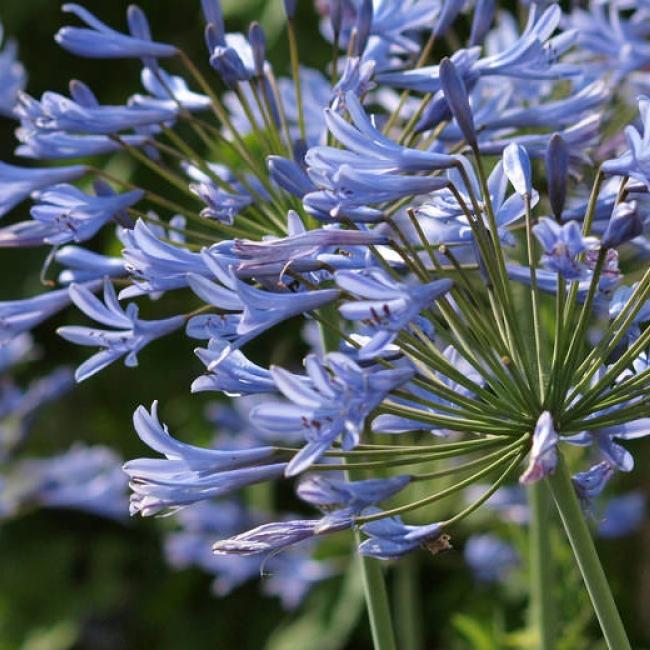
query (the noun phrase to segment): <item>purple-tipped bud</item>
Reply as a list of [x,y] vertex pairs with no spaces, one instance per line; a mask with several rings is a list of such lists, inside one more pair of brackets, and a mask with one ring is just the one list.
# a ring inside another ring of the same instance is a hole
[[439,69],[440,80],[445,98],[454,117],[465,139],[472,149],[478,148],[474,122],[464,81],[459,74],[453,62],[448,58],[444,58],[440,64]]
[[334,35],[337,37],[341,30],[343,14],[342,11],[342,4],[341,0],[329,0],[328,9],[329,17]]
[[297,4],[297,0],[284,0],[285,13],[288,19],[291,20],[294,18],[296,12]]
[[466,0],[445,0],[435,25],[434,34],[436,38],[444,35],[463,8]]
[[605,232],[602,239],[602,246],[605,248],[615,248],[639,236],[643,233],[643,223],[638,211],[638,207],[636,202],[631,202],[627,203],[620,203],[615,207]]
[[545,155],[545,166],[547,178],[549,199],[553,213],[557,221],[560,222],[566,199],[569,156],[565,140],[559,134],[555,133],[550,140]]
[[263,29],[258,22],[254,22],[250,25],[249,32],[249,42],[252,50],[256,75],[260,77],[264,75],[264,68],[266,52],[266,41]]
[[469,46],[475,46],[482,45],[485,38],[489,30],[494,17],[496,5],[496,0],[478,0],[474,12],[469,42]]
[[235,49],[228,47],[217,46],[210,58],[210,64],[218,73],[226,85],[233,88],[239,81],[248,81],[250,77],[249,73]]
[[527,150],[522,146],[516,143],[512,143],[505,148],[503,155],[503,168],[506,175],[517,193],[521,195],[531,195],[532,191],[531,165]]
[[373,16],[373,4],[372,0],[363,0],[357,15],[356,29],[357,33],[356,48],[356,55],[361,56],[365,50],[372,26]]

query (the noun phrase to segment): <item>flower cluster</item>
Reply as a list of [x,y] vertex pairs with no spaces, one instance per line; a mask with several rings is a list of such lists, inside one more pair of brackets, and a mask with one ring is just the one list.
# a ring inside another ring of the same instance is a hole
[[[41,161],[38,166],[0,163],[0,216],[32,198],[29,218],[0,227],[0,247],[42,247],[61,268],[59,287],[34,297],[0,302],[0,341],[8,346],[54,314],[74,304],[94,325],[64,326],[57,331],[65,340],[97,350],[75,373],[80,382],[120,360],[135,367],[140,350],[182,329],[205,369],[185,392],[211,392],[233,400],[256,434],[239,425],[214,447],[197,446],[170,434],[156,408],[138,407],[133,419],[140,440],[158,456],[127,461],[132,514],[177,513],[183,529],[169,539],[168,553],[176,565],[199,564],[218,576],[214,589],[223,593],[248,577],[260,556],[282,565],[280,551],[352,528],[360,532],[359,553],[390,560],[422,547],[436,554],[449,547],[449,533],[516,475],[526,485],[554,474],[567,446],[590,447],[596,462],[573,479],[583,502],[597,496],[616,472],[632,470],[633,455],[621,442],[650,434],[650,327],[650,279],[645,232],[650,181],[650,101],[639,97],[640,122],[619,138],[613,101],[635,104],[626,88],[648,82],[650,15],[641,3],[630,3],[632,16],[607,1],[565,15],[558,4],[530,3],[523,26],[485,1],[463,13],[465,3],[452,0],[331,0],[322,15],[321,31],[334,53],[322,71],[300,67],[293,2],[285,2],[291,68],[287,77],[268,60],[264,32],[255,22],[247,35],[227,33],[218,0],[202,0],[207,56],[203,66],[174,45],[155,41],[143,11],[129,7],[126,32],[111,28],[76,3],[63,6],[85,25],[63,27],[55,37],[60,46],[80,57],[133,60],[142,66],[142,86],[121,105],[108,105],[81,81],[71,81],[69,96],[47,91],[39,99],[19,91],[11,112],[19,122],[17,156]],[[236,490],[296,478],[297,497],[320,513],[269,519],[239,506]],[[264,365],[253,342],[302,320],[312,328],[310,350],[279,365]],[[103,160],[119,151],[164,180],[168,195],[112,175]],[[490,485],[466,506],[431,524],[427,507],[487,479]],[[485,536],[467,549],[471,564],[487,548],[499,558],[498,574],[516,558]],[[113,231],[122,248],[121,258],[103,255],[83,246]],[[298,554],[312,578],[331,574],[331,568]],[[438,46],[452,33],[456,49],[434,62]],[[141,319],[138,306],[150,299],[159,318]],[[275,584],[288,605],[295,592]]]

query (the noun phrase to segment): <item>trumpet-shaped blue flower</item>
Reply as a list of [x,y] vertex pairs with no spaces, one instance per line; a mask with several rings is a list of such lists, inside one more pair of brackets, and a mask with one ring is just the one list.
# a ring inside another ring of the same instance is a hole
[[122,106],[101,105],[90,89],[83,83],[75,80],[70,83],[71,98],[52,92],[45,92],[39,101],[21,95],[21,102],[24,107],[28,104],[28,110],[22,111],[23,116],[29,114],[29,119],[42,131],[60,131],[79,134],[104,135],[114,134],[125,130],[156,125],[174,120],[177,112],[177,108],[167,108],[163,106],[145,107],[137,104]]
[[104,283],[104,303],[95,297],[86,286],[73,284],[69,287],[70,298],[81,311],[94,320],[113,329],[109,330],[76,326],[65,326],[58,329],[57,333],[67,340],[79,345],[103,348],[80,366],[75,373],[76,380],[80,382],[92,376],[123,356],[128,367],[137,366],[137,353],[152,341],[179,329],[186,323],[186,318],[180,315],[160,320],[145,321],[138,318],[138,307],[133,303],[129,304],[125,311],[119,303],[111,281],[107,278]]
[[130,97],[129,104],[148,109],[161,109],[176,112],[179,104],[184,108],[191,111],[200,111],[208,109],[211,103],[208,96],[191,91],[186,82],[182,77],[169,74],[160,68],[154,73],[150,68],[144,67],[141,73],[141,83],[150,95],[137,94]]
[[377,407],[390,391],[408,381],[414,375],[411,368],[402,368],[387,370],[365,370],[341,353],[330,353],[321,361],[314,355],[309,355],[304,362],[309,377],[295,375],[277,367],[272,367],[271,371],[278,390],[293,404],[281,404],[273,403],[260,405],[251,411],[251,419],[256,426],[269,431],[303,431],[307,442],[291,461],[286,471],[287,476],[293,476],[301,473],[323,456],[338,438],[345,449],[350,449],[357,445],[367,416]]
[[422,526],[406,525],[400,517],[389,517],[365,524],[360,528],[368,538],[359,545],[359,552],[363,555],[383,560],[397,559],[420,547],[428,549],[435,553],[451,548],[447,537],[441,524],[437,523]]
[[74,14],[88,26],[83,28],[66,26],[60,29],[55,36],[55,40],[66,50],[79,56],[93,58],[139,58],[144,60],[146,64],[152,66],[155,59],[175,56],[178,51],[175,46],[152,41],[146,18],[138,7],[132,5],[127,12],[130,35],[123,34],[109,27],[80,5],[70,3],[63,5],[63,11]]
[[[26,299],[0,302],[0,343],[6,343],[14,337],[30,330],[71,304],[71,299],[67,289],[60,289]],[[97,283],[90,283],[86,286],[90,290],[98,287]]]
[[160,423],[157,413],[157,405],[155,401],[149,413],[142,405],[135,412],[133,417],[135,429],[142,441],[155,451],[165,456],[165,459],[142,458],[126,462],[124,469],[131,479],[130,485],[133,491],[131,498],[131,514],[139,513],[143,516],[149,516],[164,510],[172,510],[233,491],[242,487],[281,476],[287,463],[263,464],[275,454],[272,447],[259,447],[247,449],[233,449],[224,451],[199,447],[183,443],[170,435],[166,426]]
[[124,260],[118,257],[110,257],[76,246],[63,246],[55,252],[54,258],[58,264],[67,267],[59,275],[58,280],[60,284],[82,283],[107,277],[118,277],[126,275]]
[[607,462],[600,462],[587,470],[576,474],[572,477],[572,481],[578,495],[583,503],[584,507],[589,508],[592,500],[599,496],[603,491],[607,484],[614,474],[614,468]]
[[[210,272],[201,254],[187,250],[183,240],[175,230],[167,231],[162,223],[156,223],[154,219],[149,224],[139,219],[132,230],[124,229],[121,233],[121,238],[125,247],[122,254],[127,269],[134,283],[120,292],[120,298],[130,298],[138,295],[156,293],[181,288],[188,285],[188,273],[209,276]],[[183,217],[177,216],[170,220],[169,225],[173,228],[183,229],[186,221]]]
[[544,248],[544,254],[541,261],[547,269],[557,272],[567,279],[572,280],[584,277],[586,268],[577,259],[578,255],[597,245],[597,240],[592,237],[584,237],[580,227],[577,222],[573,221],[560,225],[552,219],[543,216],[533,228],[533,232]]
[[602,238],[601,245],[605,248],[615,248],[643,234],[644,225],[636,202],[621,202],[616,205],[613,211]]
[[383,270],[371,270],[367,272],[338,271],[334,277],[339,287],[361,299],[344,303],[339,309],[342,316],[349,320],[361,321],[372,333],[372,337],[359,351],[359,359],[369,359],[381,354],[395,339],[401,330],[418,317],[421,312],[432,306],[437,299],[449,291],[453,285],[452,281],[447,279],[439,280],[424,284],[409,284],[400,283],[392,279]]
[[[471,198],[471,194],[479,200],[485,201],[479,182],[471,166],[464,160],[463,165],[472,188],[467,188],[464,178],[455,168],[447,172],[448,182],[454,185],[463,202],[461,205],[455,195],[450,189],[444,189],[434,194],[415,211],[419,217],[428,217],[435,220],[433,224],[428,225],[431,243],[452,245],[467,244],[473,242],[473,233],[465,212],[465,208],[476,217]],[[499,237],[506,244],[512,245],[516,242],[508,229],[525,215],[525,201],[520,193],[507,195],[508,182],[503,163],[499,161],[489,176],[487,184],[491,203],[494,211]],[[531,196],[531,205],[535,206],[539,199],[538,193],[533,189]],[[486,228],[490,228],[486,216],[482,214],[477,217],[482,219]]]
[[108,185],[97,182],[95,186],[96,196],[86,194],[74,186],[66,184],[53,186],[38,194],[38,202],[30,211],[33,219],[47,226],[49,230],[44,238],[45,243],[56,245],[64,244],[72,241],[83,242],[93,237],[106,223],[116,218],[125,210],[139,201],[144,195],[144,191],[136,190],[122,194],[116,194]]
[[30,196],[31,193],[44,188],[76,179],[84,175],[87,171],[86,167],[79,165],[64,167],[36,168],[27,168],[19,167],[0,162],[0,217],[4,215],[17,205]]
[[[209,370],[194,381],[191,388],[192,392],[213,391],[223,392],[230,396],[237,396],[247,394],[257,394],[275,391],[275,383],[269,370],[251,362],[241,351],[237,350],[228,353],[228,342],[218,339],[210,339],[207,349],[201,348],[196,349],[195,353]],[[224,352],[228,355],[223,359]],[[220,363],[214,363],[220,359]]]

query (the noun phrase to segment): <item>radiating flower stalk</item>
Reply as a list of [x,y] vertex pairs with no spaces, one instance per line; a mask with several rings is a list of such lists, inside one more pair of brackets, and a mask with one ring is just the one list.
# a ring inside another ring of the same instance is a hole
[[[65,326],[58,333],[68,341],[99,350],[76,370],[81,382],[120,359],[133,367],[142,348],[179,331],[203,343],[195,352],[206,369],[191,388],[230,396],[245,409],[255,432],[220,448],[196,447],[172,437],[153,409],[138,408],[133,421],[142,441],[163,457],[128,461],[132,514],[172,513],[256,484],[297,478],[297,496],[322,512],[321,518],[268,521],[213,543],[216,556],[273,558],[293,545],[352,529],[362,558],[374,645],[380,649],[396,648],[380,563],[422,548],[435,555],[450,548],[450,536],[497,491],[517,477],[525,485],[548,481],[610,649],[630,647],[576,499],[593,499],[615,472],[632,470],[632,455],[618,442],[649,434],[650,274],[644,230],[650,178],[646,160],[650,149],[649,101],[639,99],[643,133],[628,126],[625,140],[599,142],[612,104],[625,96],[645,62],[609,61],[591,37],[601,6],[563,16],[559,6],[531,4],[521,32],[488,1],[467,12],[457,0],[329,0],[320,27],[332,45],[332,60],[323,72],[301,67],[294,2],[286,2],[290,78],[278,76],[266,56],[265,32],[255,22],[247,35],[226,33],[218,0],[202,0],[210,71],[174,45],[153,41],[145,15],[136,6],[128,9],[128,34],[111,29],[78,5],[63,5],[87,26],[61,28],[55,39],[68,51],[82,57],[141,60],[144,94],[133,94],[124,106],[106,106],[81,81],[70,82],[70,97],[47,91],[40,100],[20,92],[13,114],[19,119],[17,155],[40,160],[81,160],[80,164],[38,167],[0,166],[0,213],[5,214],[32,195],[31,218],[0,229],[0,247],[53,246],[47,262],[63,265],[59,288],[33,298],[0,303],[0,338],[7,342],[72,304],[100,326]],[[248,358],[251,341],[299,317],[319,325],[323,340],[289,368],[260,365]],[[544,570],[544,527],[538,520],[536,587],[540,648],[554,645]],[[101,155],[126,154],[161,180],[153,190],[108,173]],[[175,291],[187,297],[185,313],[141,319],[136,300]],[[570,480],[559,444],[595,447],[601,462]],[[121,258],[110,258],[79,246],[114,223],[123,249]],[[479,482],[490,486],[465,508],[454,512],[455,495]],[[644,269],[624,279],[618,253],[639,255]],[[645,53],[649,45],[630,27],[627,46]],[[432,64],[443,41],[460,45]],[[648,26],[648,11],[639,5],[634,23]],[[434,505],[447,518],[423,524]],[[163,70],[161,61],[180,70],[179,77]],[[467,48],[459,43],[468,26],[471,34]]]

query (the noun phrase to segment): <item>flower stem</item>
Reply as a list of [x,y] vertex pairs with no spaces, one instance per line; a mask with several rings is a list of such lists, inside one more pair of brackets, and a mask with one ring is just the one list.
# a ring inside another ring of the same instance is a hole
[[[370,624],[374,650],[397,650],[391,615],[381,562],[375,559],[359,555],[360,563],[368,616]],[[355,529],[355,539],[357,546],[361,542],[359,529]]]
[[597,554],[591,535],[580,506],[569,473],[561,455],[556,470],[548,480],[558,510],[592,603],[609,650],[632,650],[615,603],[606,577]]
[[536,483],[530,487],[529,500],[531,513],[530,534],[530,566],[529,570],[531,590],[531,621],[536,632],[539,650],[552,650],[555,646],[555,621],[552,590],[553,592],[552,552],[550,544],[550,514],[549,510],[550,502],[547,486],[542,483]]
[[423,650],[424,642],[422,631],[422,615],[420,605],[421,604],[418,587],[418,558],[414,553],[401,560],[395,571],[395,597],[396,621],[397,633],[400,645],[403,650]]

